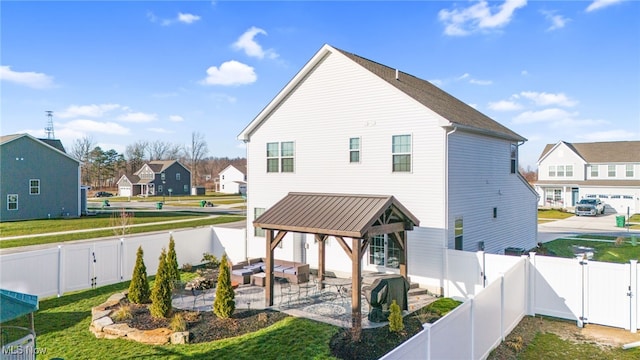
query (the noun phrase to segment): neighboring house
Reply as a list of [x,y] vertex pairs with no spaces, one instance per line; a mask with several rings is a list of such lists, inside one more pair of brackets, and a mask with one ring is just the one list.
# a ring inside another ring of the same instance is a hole
[[219,173],[219,192],[223,193],[234,194],[246,193],[246,172],[245,168],[240,169],[232,165],[229,165],[223,170]]
[[123,175],[117,182],[119,196],[157,196],[190,195],[191,187],[191,174],[189,170],[177,160],[167,160],[165,161],[151,161],[145,164],[132,175]]
[[534,185],[540,197],[539,206],[563,208],[573,207],[581,198],[599,198],[605,205],[605,212],[626,214],[628,209],[631,214],[640,213],[640,141],[624,141],[581,143],[570,143],[562,141],[555,144],[547,144],[538,159],[538,180]]
[[0,162],[1,166],[0,177],[0,220],[5,221],[70,217],[79,217],[82,213],[83,207],[83,198],[80,183],[80,162],[66,153],[60,141],[49,139],[38,139],[28,134],[2,135],[0,143]]
[[[247,221],[248,227],[247,256],[264,256],[264,230],[252,226],[254,219],[291,192],[391,195],[406,207],[421,223],[408,233],[409,274],[414,277],[432,271],[441,271],[447,265],[429,249],[447,248],[474,251],[481,249],[491,253],[503,253],[506,247],[530,249],[535,246],[537,237],[537,193],[518,172],[518,148],[526,139],[428,82],[408,74],[325,44],[286,86],[238,136],[247,145],[248,192]],[[370,239],[365,254],[365,270],[397,272],[397,245],[380,234]],[[289,234],[276,250],[276,257],[308,262],[313,268],[317,263],[317,247],[312,237],[305,234]],[[349,270],[350,262],[336,242],[329,241],[326,268]]]

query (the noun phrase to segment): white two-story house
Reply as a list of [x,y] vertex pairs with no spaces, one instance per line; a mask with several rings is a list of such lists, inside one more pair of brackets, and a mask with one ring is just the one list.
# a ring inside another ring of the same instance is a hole
[[605,205],[605,212],[610,213],[632,214],[640,212],[640,141],[627,141],[576,143],[561,142],[546,145],[538,161],[538,180],[535,185],[536,190],[540,196],[539,206],[557,208],[572,208],[581,198],[599,198]]
[[229,165],[219,173],[219,177],[218,181],[219,187],[219,192],[223,193],[232,194],[246,194],[246,171],[244,168],[240,169],[232,165]]
[[[418,219],[420,224],[408,233],[408,271],[412,280],[425,285],[421,276],[438,277],[446,266],[441,256],[435,256],[431,250],[444,248],[501,253],[508,247],[529,249],[535,246],[537,235],[537,195],[518,172],[518,148],[526,139],[428,82],[397,70],[325,44],[238,136],[247,146],[248,203],[247,210],[247,256],[265,256],[264,230],[253,227],[253,220],[291,192],[392,195]],[[397,272],[397,246],[384,235],[375,235],[365,250],[363,270]],[[276,258],[307,262],[313,267],[318,263],[317,246],[311,234],[288,234],[275,251]],[[337,242],[329,240],[325,265],[327,269],[349,272],[351,263]]]

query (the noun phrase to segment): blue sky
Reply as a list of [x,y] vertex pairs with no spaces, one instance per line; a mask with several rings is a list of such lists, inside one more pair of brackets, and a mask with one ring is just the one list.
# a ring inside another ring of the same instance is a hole
[[533,168],[545,144],[561,141],[580,142],[640,140],[640,1],[597,0],[593,1],[392,1],[259,2],[151,1],[56,2],[1,1],[0,67],[1,134],[25,133],[45,137],[46,110],[53,110],[55,134],[69,150],[75,140],[87,136],[102,148],[124,152],[126,145],[143,140],[189,145],[193,131],[204,133],[211,156],[244,156],[245,151],[236,136],[325,43],[433,82],[446,91],[529,139],[520,149],[521,166]]

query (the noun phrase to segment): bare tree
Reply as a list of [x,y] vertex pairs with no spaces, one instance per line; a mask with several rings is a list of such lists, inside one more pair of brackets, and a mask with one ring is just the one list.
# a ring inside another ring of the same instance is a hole
[[172,144],[168,142],[164,142],[160,140],[157,140],[149,144],[149,156],[150,154],[149,160],[167,160],[168,158],[169,152],[172,148]]
[[71,156],[78,160],[82,163],[81,168],[81,175],[82,183],[86,184],[90,184],[91,180],[89,172],[90,162],[90,154],[95,145],[93,139],[90,137],[85,136],[85,137],[75,140],[71,150]]
[[125,152],[125,156],[127,160],[129,173],[132,173],[140,169],[145,162],[145,155],[149,147],[149,143],[146,141],[138,141],[131,145],[127,145]]
[[198,166],[200,162],[204,159],[208,152],[208,147],[203,134],[198,132],[192,132],[191,146],[186,148],[185,151],[188,155],[190,164],[190,169],[192,173],[193,185],[198,185],[199,181],[198,174]]
[[111,226],[115,235],[122,237],[129,233],[133,224],[134,214],[133,212],[126,212],[125,208],[121,208],[121,210],[117,212],[113,212],[111,216],[110,223]]

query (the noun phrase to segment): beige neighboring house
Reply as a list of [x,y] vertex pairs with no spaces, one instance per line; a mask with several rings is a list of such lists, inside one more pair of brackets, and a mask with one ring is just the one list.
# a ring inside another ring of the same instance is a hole
[[119,196],[157,196],[190,195],[191,185],[191,174],[189,170],[177,160],[160,160],[156,161],[151,161],[145,164],[133,174],[127,175],[123,175],[117,182]]
[[535,184],[535,188],[539,195],[539,206],[558,208],[571,208],[582,198],[599,198],[605,205],[605,213],[635,214],[640,212],[640,141],[622,141],[579,143],[560,142],[546,145],[538,161],[538,180]]
[[219,174],[218,180],[219,188],[219,192],[223,193],[234,194],[246,194],[246,167],[242,166],[241,167],[237,167],[233,165],[229,165],[223,170]]

